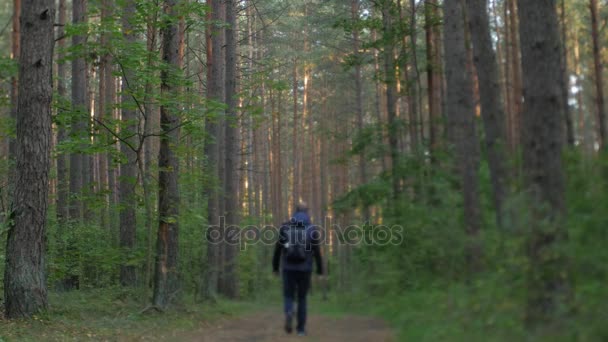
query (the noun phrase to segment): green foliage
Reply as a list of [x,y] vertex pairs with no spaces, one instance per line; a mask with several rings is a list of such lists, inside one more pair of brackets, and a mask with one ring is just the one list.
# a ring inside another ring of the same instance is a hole
[[[377,179],[352,191],[338,203],[344,209],[368,205],[382,205],[385,215],[383,224],[397,224],[404,227],[403,244],[394,246],[359,246],[354,249],[355,260],[354,271],[349,272],[350,285],[341,290],[341,303],[351,310],[384,316],[400,329],[399,340],[434,341],[440,340],[459,341],[503,341],[522,340],[555,341],[593,341],[605,339],[608,333],[604,323],[603,305],[608,298],[604,284],[608,278],[608,253],[605,247],[608,242],[608,234],[604,228],[608,223],[608,216],[600,203],[606,203],[605,157],[590,159],[572,151],[566,154],[568,219],[563,223],[567,227],[569,238],[548,252],[561,254],[557,269],[550,268],[547,272],[560,272],[573,280],[573,296],[571,301],[575,311],[559,318],[559,327],[541,327],[531,332],[523,324],[530,281],[539,275],[532,274],[527,253],[531,229],[529,217],[529,206],[524,193],[517,193],[508,200],[508,218],[502,231],[495,226],[490,198],[489,174],[485,162],[480,171],[484,223],[481,238],[483,248],[484,271],[472,277],[468,276],[464,255],[464,250],[468,240],[464,232],[461,195],[447,173],[436,172],[418,189],[426,189],[427,195],[398,201],[393,212],[389,207],[390,186]],[[406,179],[420,173],[407,166],[402,177]],[[545,262],[549,263],[552,254],[547,254]],[[551,225],[543,229],[554,229]]]
[[149,296],[143,291],[113,287],[89,290],[66,293],[50,293],[50,300],[52,304],[49,311],[35,316],[30,320],[19,320],[5,321],[0,318],[0,341],[37,341],[128,340],[158,340],[187,339],[196,336],[193,332],[227,317],[250,312],[259,308],[259,304],[250,302],[228,302],[223,300],[199,305],[192,304],[191,298],[161,315],[153,310],[144,311]]

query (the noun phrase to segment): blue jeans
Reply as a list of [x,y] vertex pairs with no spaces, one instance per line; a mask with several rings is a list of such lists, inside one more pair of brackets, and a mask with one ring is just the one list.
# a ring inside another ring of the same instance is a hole
[[310,287],[311,272],[305,271],[299,271],[283,270],[283,283],[284,305],[285,314],[293,315],[294,309],[293,311],[294,299],[297,291],[297,299],[298,303],[297,310],[297,332],[303,332],[305,328],[307,311],[307,306],[306,299],[307,293]]

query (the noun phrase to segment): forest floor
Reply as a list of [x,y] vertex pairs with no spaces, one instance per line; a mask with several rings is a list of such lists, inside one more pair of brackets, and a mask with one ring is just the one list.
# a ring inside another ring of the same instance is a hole
[[6,320],[0,317],[0,342],[19,341],[200,341],[208,342],[254,341],[314,341],[331,342],[396,341],[390,327],[381,319],[363,316],[356,316],[333,301],[325,302],[317,295],[310,298],[310,312],[307,327],[308,336],[304,338],[286,334],[283,328],[284,320],[279,296],[253,301],[236,301],[220,300],[214,303],[197,304],[190,298],[162,313],[151,310],[143,310],[147,298],[136,292],[120,289],[103,289],[99,290],[84,290],[61,294],[51,293],[49,310],[29,320]]
[[395,341],[392,332],[384,321],[378,319],[358,316],[347,316],[335,317],[316,314],[308,318],[306,337],[298,337],[294,334],[288,335],[283,329],[284,320],[282,314],[276,311],[263,311],[247,315],[236,319],[222,320],[203,327],[198,331],[183,335],[179,340],[209,342],[219,341],[234,342],[248,342],[309,341],[332,342],[390,342]]

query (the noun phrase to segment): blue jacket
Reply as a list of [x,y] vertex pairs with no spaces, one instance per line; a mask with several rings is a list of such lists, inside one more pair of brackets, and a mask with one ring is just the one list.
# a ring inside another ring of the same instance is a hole
[[[314,226],[313,226],[307,213],[303,212],[296,212],[290,220],[282,225],[279,231],[279,238],[276,244],[273,259],[273,270],[278,273],[280,264],[282,270],[312,272],[313,266],[313,257],[315,260],[317,274],[323,274],[321,252],[321,242],[319,239],[319,234],[312,233],[318,229]],[[292,263],[287,260],[284,252],[284,246],[287,241],[287,233],[286,233],[290,226],[306,226],[306,234],[308,234],[308,241],[310,241],[310,248],[306,248],[308,249],[306,262],[298,263]]]

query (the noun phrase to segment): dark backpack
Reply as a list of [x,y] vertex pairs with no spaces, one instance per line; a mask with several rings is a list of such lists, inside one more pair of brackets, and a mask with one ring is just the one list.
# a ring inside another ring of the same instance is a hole
[[304,263],[307,259],[307,248],[308,236],[306,226],[300,225],[287,225],[286,235],[285,252],[286,260],[291,263]]

